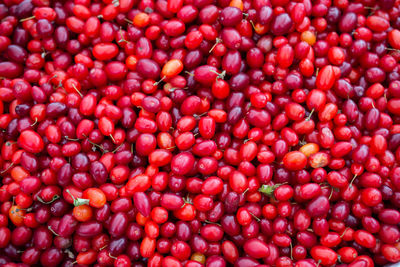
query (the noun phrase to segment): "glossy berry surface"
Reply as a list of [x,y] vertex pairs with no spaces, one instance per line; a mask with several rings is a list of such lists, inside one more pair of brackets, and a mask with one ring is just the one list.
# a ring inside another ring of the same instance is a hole
[[400,0],[394,0],[101,0],[2,0],[0,7],[0,267],[42,266],[151,267],[324,267],[371,267],[400,262]]

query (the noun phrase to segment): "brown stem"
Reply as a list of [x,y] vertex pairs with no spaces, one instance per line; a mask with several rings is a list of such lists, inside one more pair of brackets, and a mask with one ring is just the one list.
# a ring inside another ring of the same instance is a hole
[[350,187],[354,186],[352,185],[357,176],[357,174],[355,174],[351,181],[349,185],[349,187]]
[[38,120],[36,116],[35,119],[34,123],[30,125],[32,127],[37,124]]
[[52,199],[53,200],[51,200],[47,202],[45,201],[39,196],[36,197],[39,202],[43,204],[50,204],[54,202],[56,200],[60,198],[60,196],[58,195],[54,195]]
[[217,75],[216,79],[222,79],[222,81],[225,77],[226,73],[225,69],[223,72],[219,73],[213,70],[209,70],[212,72],[216,74],[217,74]]
[[118,7],[120,4],[118,0],[114,0],[113,2],[112,0],[112,4],[116,7]]
[[221,226],[221,224],[214,222],[208,221],[210,220],[205,220],[204,222],[209,224],[213,224]]
[[334,188],[332,186],[331,188],[331,192],[328,199],[330,200],[333,194],[333,192]]
[[52,228],[49,224],[48,228],[54,235],[59,236]]
[[81,98],[83,98],[83,96],[81,92],[76,88],[75,84],[72,83],[72,86],[76,92],[80,95]]

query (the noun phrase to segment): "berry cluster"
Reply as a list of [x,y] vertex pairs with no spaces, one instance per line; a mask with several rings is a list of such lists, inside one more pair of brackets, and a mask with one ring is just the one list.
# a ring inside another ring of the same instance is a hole
[[400,261],[400,11],[400,0],[42,0],[0,0],[0,265],[6,267],[44,266],[49,267],[113,266],[118,267],[257,267],[372,267]]

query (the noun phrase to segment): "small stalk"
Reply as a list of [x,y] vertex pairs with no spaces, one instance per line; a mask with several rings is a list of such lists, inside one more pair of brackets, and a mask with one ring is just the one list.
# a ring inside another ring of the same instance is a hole
[[310,113],[309,116],[304,120],[309,121],[310,120],[312,115],[313,115],[314,111],[314,108],[313,108]]
[[349,187],[352,187],[353,185],[354,180],[357,178],[357,174],[355,174],[352,179],[349,185]]
[[251,212],[249,212],[252,217],[258,222],[260,222],[260,218],[259,218],[254,214]]
[[14,163],[12,162],[6,169],[0,172],[0,174],[2,174],[6,172],[12,167]]
[[246,107],[246,110],[249,110],[250,109],[252,105],[251,102],[249,102]]
[[337,255],[337,260],[340,261],[338,262],[342,264],[343,263],[341,259],[341,256],[339,255]]
[[204,113],[198,115],[196,114],[192,115],[196,118],[199,118],[203,116],[207,115],[208,112],[204,112]]
[[72,86],[76,92],[80,95],[81,98],[83,98],[83,96],[81,92],[76,88],[75,84],[72,83]]
[[249,21],[252,26],[255,32],[256,28],[253,21],[251,20],[249,20]]
[[119,32],[121,37],[121,38],[122,39],[118,40],[118,43],[124,42],[128,43],[127,39],[126,41],[122,32],[122,28],[121,26]]
[[158,81],[153,84],[154,86],[158,86],[158,84],[162,82],[166,77],[165,75],[164,77],[163,77]]
[[59,236],[59,234],[58,234],[54,231],[50,225],[49,224],[48,228],[55,236]]
[[53,200],[51,200],[47,202],[43,200],[40,196],[37,196],[37,200],[41,203],[44,204],[48,205],[46,204],[50,204],[52,203],[56,200],[60,198],[60,196],[58,195],[54,195],[52,199]]
[[245,144],[253,139],[254,138],[249,138],[247,139],[246,139],[242,142]]
[[69,141],[80,141],[80,139],[75,139],[67,137],[69,136],[64,136],[65,139]]
[[19,22],[23,22],[26,21],[37,18],[34,16],[30,16],[32,17],[29,17],[21,19],[20,20]]
[[89,205],[89,199],[75,198],[71,193],[68,188],[66,191],[69,195],[70,195],[73,200],[73,203],[75,207],[81,206],[82,205]]
[[185,71],[185,73],[191,76],[194,76],[194,74],[188,71]]
[[83,134],[84,137],[87,138],[88,142],[94,146],[94,147],[98,147],[104,154],[104,148],[101,146],[91,141],[87,136]]
[[398,49],[390,48],[386,48],[386,50],[398,52],[400,52],[400,50]]
[[38,120],[36,116],[35,119],[34,123],[30,125],[32,127],[37,124]]
[[154,10],[152,8],[148,7],[146,7],[144,11],[145,13],[150,14],[154,12]]
[[17,213],[19,210],[20,212],[20,209],[16,209],[16,211],[11,211],[11,214],[14,214],[19,217],[25,219],[25,216],[23,216]]
[[335,188],[331,187],[331,191],[328,199],[330,200],[333,194],[334,189]]
[[74,254],[68,249],[65,249],[64,252],[65,253],[67,254],[69,258],[73,259],[74,258]]
[[265,184],[260,187],[258,191],[267,195],[271,197],[272,195],[273,197],[273,193],[275,189],[282,185],[287,184],[287,182],[283,183],[276,184],[271,186],[272,185],[265,185]]
[[216,37],[216,42],[215,43],[211,48],[209,51],[210,54],[216,46],[223,41],[221,40],[223,39],[217,38]]
[[110,135],[109,135],[113,142],[116,143],[116,142],[113,136],[112,135],[111,133]]
[[47,82],[49,83],[51,80],[58,77],[56,73],[54,76],[53,74],[52,78],[51,76]]
[[126,18],[124,20],[130,24],[134,24],[132,23],[134,22]]
[[242,195],[245,195],[249,190],[249,188],[247,188],[243,191]]
[[58,86],[53,89],[64,88],[62,83],[60,80],[59,83],[60,84],[56,85]]
[[178,89],[181,89],[176,87],[172,87],[169,89],[167,90],[172,93],[173,92]]
[[42,51],[41,56],[43,59],[47,56],[48,52],[46,52],[43,48],[43,53]]
[[186,204],[193,204],[189,198],[189,194],[185,197],[187,198],[182,198],[184,202],[184,205],[182,207]]
[[112,153],[116,153],[114,152],[118,151],[119,148],[122,147],[123,144],[120,145],[113,150]]
[[345,228],[345,229],[341,235],[340,238],[344,238],[342,237],[344,236],[346,232],[350,227],[349,227]]
[[220,226],[221,226],[221,224],[214,222],[208,221],[210,220],[206,220],[203,222],[210,224],[214,224]]
[[217,74],[217,75],[216,79],[222,79],[222,81],[225,77],[226,73],[225,69],[223,72],[219,73],[213,70],[209,70],[212,72],[216,74]]

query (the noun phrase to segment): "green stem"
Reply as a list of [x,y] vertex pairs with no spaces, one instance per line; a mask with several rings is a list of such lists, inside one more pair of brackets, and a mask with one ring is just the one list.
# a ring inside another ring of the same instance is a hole
[[52,199],[53,200],[51,200],[47,202],[43,200],[40,196],[37,196],[37,199],[40,203],[45,204],[50,204],[54,202],[56,200],[60,198],[60,196],[58,195],[54,195]]
[[314,108],[313,108],[310,113],[308,117],[307,116],[306,121],[309,121],[310,120],[312,115],[314,112]]
[[351,181],[349,185],[349,187],[352,187],[353,185],[354,180],[357,178],[357,174],[355,174]]
[[49,224],[48,228],[54,235],[59,236],[52,228]]
[[166,77],[165,75],[164,77],[163,77],[158,81],[153,84],[155,86],[156,86],[163,81]]
[[204,222],[209,224],[213,224],[221,226],[219,223],[208,221],[210,220],[205,220]]
[[209,51],[210,54],[216,46],[218,44],[222,42],[222,39],[218,38],[216,38],[216,42],[215,43]]
[[32,17],[28,17],[26,18],[20,19],[20,22],[22,22],[36,18],[35,16],[30,16]]
[[77,207],[83,205],[89,205],[90,200],[89,199],[77,198],[74,197],[69,190],[70,189],[66,189],[66,191],[71,197],[73,199],[73,203],[75,207]]

